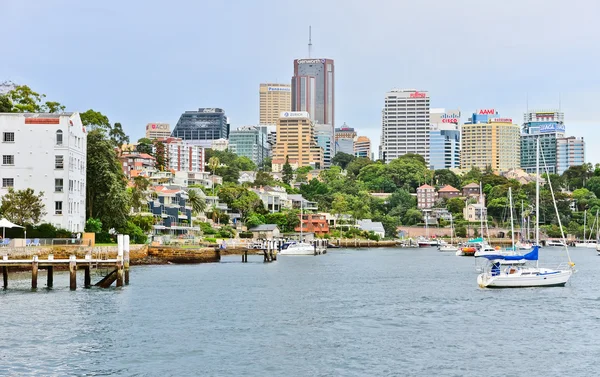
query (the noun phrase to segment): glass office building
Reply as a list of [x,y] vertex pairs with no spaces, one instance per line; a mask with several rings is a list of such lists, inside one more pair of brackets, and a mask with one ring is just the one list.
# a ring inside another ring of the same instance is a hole
[[209,149],[213,140],[224,139],[229,139],[229,123],[224,111],[219,108],[201,108],[196,111],[187,111],[182,114],[171,135],[172,137],[176,137],[192,143],[201,145]]
[[460,131],[456,129],[457,130],[434,130],[430,131],[430,168],[435,170],[440,169],[460,168]]
[[243,156],[249,158],[258,166],[262,164],[265,158],[269,157],[269,149],[267,127],[261,127],[251,126],[249,127],[242,127],[230,132],[229,139],[229,150],[239,156]]

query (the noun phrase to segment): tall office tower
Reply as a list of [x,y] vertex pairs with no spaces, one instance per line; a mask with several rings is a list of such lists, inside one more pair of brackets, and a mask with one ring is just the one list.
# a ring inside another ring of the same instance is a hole
[[459,110],[430,109],[430,122],[431,126],[430,135],[430,169],[447,169],[460,167],[460,135],[459,126],[461,114]]
[[258,166],[262,165],[264,159],[268,157],[269,151],[269,146],[267,140],[267,128],[265,127],[247,126],[249,127],[241,127],[230,132],[229,145],[229,150],[239,156],[244,156],[250,159]]
[[310,118],[310,115],[306,112],[283,112],[280,117],[277,126],[277,138],[273,154],[272,165],[273,171],[277,172],[281,171],[288,157],[290,165],[295,168],[306,166],[311,166],[317,169],[323,168],[323,149],[317,145],[313,123]]
[[430,102],[429,93],[425,91],[418,91],[414,89],[395,89],[385,94],[385,103],[382,115],[382,157],[385,163],[409,153],[420,154],[429,164],[430,156],[429,141],[430,119]]
[[585,162],[585,142],[583,138],[577,138],[572,136],[569,137],[557,139],[557,149],[556,153],[557,159],[556,174],[562,175],[569,167],[583,165]]
[[224,111],[219,108],[201,108],[197,111],[186,111],[180,117],[171,135],[172,137],[181,138],[187,142],[200,145],[206,148],[210,148],[213,140],[224,139],[228,139],[230,126]]
[[461,145],[461,169],[468,169],[476,167],[482,170],[489,166],[495,171],[504,171],[519,168],[520,164],[520,127],[512,122],[511,118],[500,118],[494,109],[485,109],[474,113],[467,123],[462,126]]
[[288,112],[292,110],[291,103],[291,86],[288,84],[261,83],[259,89],[259,124],[264,125],[276,125],[281,112]]
[[170,137],[171,133],[170,125],[167,123],[148,123],[146,126],[146,130],[145,137],[150,139],[165,138]]
[[365,136],[358,136],[354,144],[354,153],[355,157],[372,158],[371,147],[371,142],[369,138]]
[[294,74],[291,87],[292,93],[292,111],[307,111],[310,115],[314,123],[335,126],[334,107],[334,61],[331,59],[296,59],[294,62]]
[[315,136],[317,144],[323,149],[323,168],[328,169],[331,165],[331,161],[333,157],[334,153],[334,144],[335,146],[334,136],[331,132],[331,127],[328,125],[324,125],[314,124]]
[[556,173],[557,169],[557,140],[565,137],[564,113],[553,110],[547,110],[543,111],[531,111],[524,114],[524,122],[521,137],[521,168],[528,173],[536,173],[536,140],[540,138],[540,149],[544,158],[540,157],[540,161],[544,161],[547,168],[550,173]]
[[345,122],[340,128],[335,128],[335,152],[336,154],[340,152],[346,153],[352,155],[354,154],[354,141],[357,135],[354,128],[348,127]]

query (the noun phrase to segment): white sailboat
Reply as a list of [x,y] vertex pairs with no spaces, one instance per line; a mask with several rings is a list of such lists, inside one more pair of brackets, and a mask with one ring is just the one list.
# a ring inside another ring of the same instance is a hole
[[438,250],[442,252],[458,252],[458,247],[453,245],[454,243],[453,234],[454,236],[454,234],[453,218],[451,214],[450,220],[451,224],[450,225],[451,233],[451,237],[450,244],[443,244],[438,247]]
[[316,255],[315,247],[309,243],[303,241],[303,212],[302,199],[301,201],[300,210],[301,214],[300,219],[300,240],[291,240],[284,243],[279,253],[281,255]]
[[[547,268],[539,267],[538,261],[539,243],[539,166],[540,142],[538,137],[536,144],[536,225],[535,229],[536,237],[536,243],[531,252],[524,255],[506,256],[499,255],[495,256],[485,256],[490,262],[489,267],[482,273],[478,275],[477,282],[480,287],[500,288],[533,287],[564,286],[574,272],[574,263],[571,262],[567,246],[565,249],[570,262],[568,266],[559,266],[556,268]],[[501,266],[501,261],[514,261],[522,259],[529,261],[536,261],[535,267],[517,266],[512,265],[504,267]],[[556,214],[561,231],[563,240],[565,239],[559,214],[556,206],[554,192],[551,185],[550,180],[548,180]]]

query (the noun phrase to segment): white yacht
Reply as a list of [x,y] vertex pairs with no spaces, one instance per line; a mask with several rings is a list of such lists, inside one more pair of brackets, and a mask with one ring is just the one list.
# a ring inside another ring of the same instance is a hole
[[451,215],[450,219],[450,223],[451,237],[450,244],[446,243],[445,241],[441,241],[439,246],[438,244],[438,250],[442,252],[458,252],[458,247],[453,245],[454,241],[453,237],[454,233],[453,221],[453,217]]
[[546,242],[546,246],[551,247],[565,247],[565,245],[562,241],[558,240],[547,240]]
[[280,255],[315,255],[315,250],[314,246],[308,243],[300,241],[292,240],[291,241],[285,242],[282,246],[281,250],[279,252]]
[[[564,286],[575,271],[574,264],[570,258],[568,247],[564,247],[568,258],[568,265],[560,265],[555,268],[546,268],[538,266],[539,240],[539,179],[536,179],[536,245],[533,246],[532,251],[524,255],[515,255],[511,256],[497,255],[485,255],[484,257],[490,261],[489,265],[482,273],[478,275],[477,282],[480,287],[485,288],[549,287],[550,286]],[[509,263],[523,260],[536,262],[535,267],[510,265],[503,267],[500,262]],[[536,144],[536,177],[540,176],[539,164],[540,150],[540,141],[538,137]],[[550,180],[548,179],[550,189],[556,212],[556,202]],[[559,224],[562,232],[562,226],[559,219]]]

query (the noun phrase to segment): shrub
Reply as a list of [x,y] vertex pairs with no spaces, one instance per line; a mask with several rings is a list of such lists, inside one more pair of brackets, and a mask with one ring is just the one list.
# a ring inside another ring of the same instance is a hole
[[216,243],[216,238],[205,238],[205,242],[206,241],[210,243]]
[[86,222],[85,228],[85,232],[100,233],[102,230],[102,222],[98,219],[93,218],[89,218]]
[[253,233],[251,232],[240,232],[239,235],[240,238],[245,239],[249,239],[253,238]]

